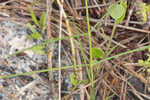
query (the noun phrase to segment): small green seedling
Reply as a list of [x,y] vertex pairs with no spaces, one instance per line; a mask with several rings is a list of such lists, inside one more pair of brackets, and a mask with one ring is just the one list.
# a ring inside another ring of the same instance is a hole
[[136,14],[140,14],[142,17],[143,24],[144,23],[148,22],[147,21],[147,13],[149,13],[150,11],[150,5],[148,5],[145,3],[140,3],[139,7],[140,5],[140,10],[136,12],[138,13]]
[[[141,59],[138,60],[138,63],[143,67],[144,67],[145,70],[149,73],[150,73],[150,55],[148,53],[148,57],[145,61]],[[150,47],[148,50],[150,54]]]
[[78,83],[78,79],[77,81],[75,74],[73,72],[70,76],[70,80],[73,86],[73,90],[77,88]]
[[109,40],[109,43],[107,44],[106,55],[107,57],[109,55],[109,51],[111,51],[111,45],[113,37],[115,33],[116,27],[117,29],[117,24],[120,24],[123,20],[125,16],[127,7],[127,2],[125,0],[121,0],[120,3],[115,3],[109,6],[108,10],[108,14],[115,20],[115,22],[113,26],[112,32]]
[[[40,17],[40,21],[38,21],[36,16],[34,12],[32,7],[29,7],[30,12],[32,19],[33,22],[35,26],[41,30],[41,34],[42,33],[45,31],[46,27],[46,14],[44,11]],[[28,37],[31,39],[42,39],[42,37],[40,33],[29,23],[26,25],[31,29],[32,33],[31,36]],[[35,36],[34,37],[34,35],[35,35]]]
[[[32,7],[29,7],[30,12],[32,19],[33,22],[36,27],[39,28],[41,33],[44,33],[46,28],[46,14],[44,11],[40,17],[40,20],[38,21],[36,16]],[[31,40],[34,39],[38,39],[43,40],[42,36],[39,32],[39,31],[35,29],[35,27],[29,23],[27,23],[27,25],[30,29],[32,32],[33,33],[28,36],[30,40],[31,38]],[[46,53],[43,51],[43,48],[46,46],[42,45],[38,45],[33,48],[31,48],[32,51],[43,55]]]
[[42,41],[42,37],[40,33],[29,23],[27,23],[27,25],[30,29],[32,32],[33,33],[28,36],[30,40],[31,38],[31,40],[34,39],[41,39]]
[[77,80],[75,74],[73,72],[70,76],[70,80],[73,86],[72,90],[75,90],[76,89],[78,85],[83,84],[84,85],[88,83],[88,79],[81,80]]

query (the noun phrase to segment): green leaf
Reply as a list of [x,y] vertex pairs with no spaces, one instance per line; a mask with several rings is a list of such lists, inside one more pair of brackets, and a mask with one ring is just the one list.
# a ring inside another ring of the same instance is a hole
[[45,55],[45,52],[43,51],[44,45],[37,45],[31,48],[32,51],[42,55]]
[[136,13],[142,16],[142,19],[143,23],[146,23],[147,19],[147,13],[148,7],[147,9],[146,3],[140,3],[140,10]]
[[47,13],[43,12],[40,18],[40,25],[45,25],[46,23],[46,14]]
[[92,48],[92,57],[95,58],[102,58],[103,56],[103,51],[100,49],[96,48]]
[[35,28],[29,23],[27,23],[27,25],[31,30],[33,33],[36,32],[37,32]]
[[150,48],[149,47],[148,52],[150,52]]
[[127,6],[127,1],[121,1],[120,6],[121,4],[124,8],[124,11],[122,15],[118,20],[117,18],[117,22],[118,24],[121,23],[124,19],[126,14]]
[[41,34],[37,33],[39,32],[34,32],[36,33],[33,33],[28,36],[30,40],[31,39],[41,39],[42,41],[42,37]]
[[147,69],[147,72],[150,73],[150,69]]
[[40,27],[40,24],[39,23],[33,10],[32,7],[29,7],[30,12],[32,19],[32,20],[36,26]]
[[150,5],[147,5],[147,12],[150,12]]
[[30,23],[27,23],[27,26],[31,29],[32,33],[33,34],[29,35],[29,38],[32,39],[41,39],[42,41],[42,37],[41,34],[37,33],[39,32],[37,31],[36,30]]
[[140,59],[138,61],[139,64],[143,65],[144,61]]
[[47,13],[43,12],[40,18],[40,25],[42,28],[41,27],[42,31],[43,32],[44,32],[46,28],[46,14]]
[[70,80],[73,85],[76,86],[78,82],[75,78],[75,74],[73,72],[70,76]]
[[122,5],[118,4],[113,4],[109,6],[108,11],[108,12],[113,19],[117,20],[122,17],[125,11],[124,7]]
[[86,84],[89,82],[88,79],[83,79],[85,80],[81,80],[80,83],[81,84],[85,85]]
[[150,62],[150,57],[148,57],[147,61]]

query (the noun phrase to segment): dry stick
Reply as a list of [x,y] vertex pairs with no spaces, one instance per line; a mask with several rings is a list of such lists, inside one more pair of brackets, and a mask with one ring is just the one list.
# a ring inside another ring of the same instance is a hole
[[[69,19],[68,21],[67,16],[63,8],[63,15],[65,19],[66,27],[67,27],[68,35],[71,36],[72,35],[71,28],[70,29]],[[75,51],[74,46],[75,48],[72,36],[70,39],[71,47],[72,47],[72,51],[73,61],[75,66],[73,67],[76,67],[76,62],[75,55]],[[58,5],[61,5],[60,1],[58,0],[57,1]]]
[[148,95],[146,95],[137,91],[138,94],[148,99],[149,100],[150,100],[150,96]]
[[124,100],[123,97],[124,92],[125,82],[120,83],[123,84],[121,86],[120,95],[121,96],[119,96],[121,100]]
[[90,100],[90,96],[86,88],[84,88],[85,92],[87,96],[87,100]]
[[120,79],[126,82],[127,82],[128,86],[132,87],[131,88],[132,93],[134,93],[140,100],[144,100],[143,99],[133,86],[132,86],[130,82],[127,81],[127,79],[123,78],[125,77],[120,77],[122,78]]
[[[78,78],[79,80],[79,77],[77,71],[77,66],[75,54],[75,47],[74,42],[72,37],[70,39],[71,48],[72,54],[72,58],[75,72],[77,80]],[[66,27],[68,32],[68,35],[71,36],[72,36],[71,28],[70,27],[69,21],[65,12],[63,8],[62,7],[62,11],[61,9],[64,19],[65,18]],[[57,0],[58,5],[61,6],[62,5],[60,1],[61,0]]]
[[[128,82],[126,78],[124,78],[120,73],[120,78],[119,79],[125,82],[132,88],[131,91],[141,100],[143,100],[141,96],[139,95],[135,89],[130,83],[131,82]],[[117,75],[116,74],[116,76],[117,76]]]
[[[120,95],[121,93],[120,98],[122,100],[127,100],[125,98],[127,97],[125,97],[127,93],[126,94],[127,90],[127,82],[122,82],[121,92]],[[124,77],[125,77],[125,76],[124,75]]]
[[[80,95],[80,100],[85,100],[84,97],[85,97],[84,92],[85,94],[85,89],[84,89],[82,84],[80,84],[80,90],[81,88]],[[81,60],[79,53],[79,50],[77,50],[77,54],[78,58],[77,57],[78,64],[81,64],[82,63]],[[79,78],[81,79],[78,79],[82,81],[83,79],[83,75],[82,71],[79,71]],[[78,70],[82,70],[82,69],[81,65]]]
[[125,21],[125,26],[128,26],[129,24],[130,19],[133,12],[135,6],[135,2],[131,1],[133,5],[129,10],[129,11],[126,22]]
[[[51,28],[50,23],[50,7],[52,7],[52,2],[54,2],[50,0],[46,0],[46,5],[47,9],[46,14],[47,19],[46,17],[47,21],[47,24],[46,22],[47,26],[47,35],[49,41],[51,38],[51,31],[50,26]],[[50,87],[52,88],[52,92],[51,90],[53,97],[54,98],[52,99],[57,100],[58,96],[57,95],[56,88],[54,82],[51,81],[55,80],[53,78],[53,72],[50,71],[49,73]],[[48,56],[48,68],[52,68],[52,60],[53,48],[53,44],[51,44],[51,48],[49,49]],[[52,11],[52,8],[51,9]]]
[[131,66],[122,65],[130,72],[131,72],[131,74],[139,79],[141,79],[139,80],[146,84],[147,83],[147,79],[146,81],[145,78],[136,72],[131,68]]
[[140,100],[144,100],[141,96],[132,85],[128,82],[128,84],[131,88],[132,93],[137,96]]
[[[117,25],[117,27],[122,28],[129,30],[140,32],[145,33],[150,33],[150,31],[145,30],[136,28],[130,27],[129,26]],[[107,23],[107,25],[113,26],[113,24],[111,23]]]
[[125,82],[124,92],[125,92],[123,95],[123,100],[127,100],[126,99],[127,87],[127,82]]
[[111,90],[113,93],[119,97],[119,95],[109,86],[105,80],[103,80],[103,82],[107,88]]
[[[95,3],[96,7],[98,4],[96,0],[93,0],[93,2]],[[101,11],[101,8],[99,7],[97,7],[99,11]]]
[[[105,4],[100,4],[96,5],[88,6],[88,10],[90,8],[95,8],[99,7],[110,6],[108,5],[112,4],[112,2]],[[78,10],[82,9],[86,9],[85,5],[84,7],[78,7],[72,9]]]
[[[140,95],[135,89],[127,80],[126,78],[125,80],[125,78],[121,76],[121,78],[120,79],[126,82],[127,82],[128,85],[132,88],[131,90],[140,100],[144,100],[143,99]],[[147,81],[142,79],[145,79],[143,78],[142,78],[135,72],[130,68],[129,67],[131,66],[124,66],[124,64],[121,64],[129,70],[127,71],[130,71],[132,75],[136,76],[138,78],[144,83]],[[121,75],[121,74],[120,73],[120,75]]]
[[[98,94],[100,90],[101,82],[98,82],[96,85],[95,91],[95,95],[97,95]],[[105,91],[104,94],[102,95],[105,95]],[[105,87],[104,86],[104,88],[105,88]],[[103,100],[104,100],[104,99],[103,98]]]
[[124,82],[124,90],[122,98],[124,100],[126,100],[127,88],[127,82]]
[[81,0],[77,0],[77,3],[76,8],[80,7],[82,5],[82,1]]
[[[59,92],[59,100],[61,100],[61,40],[59,40],[59,49],[58,53],[59,51],[58,57],[58,61],[59,65],[58,63],[59,69],[59,79],[58,86],[59,90],[58,88]],[[60,25],[59,38],[62,38],[62,21],[63,9],[63,5],[59,5],[60,7]],[[61,0],[63,4],[63,2],[65,1]]]
[[[70,40],[71,48],[72,54],[72,58],[75,71],[76,77],[78,80],[78,74],[76,70],[77,70],[77,67],[75,53],[75,47],[73,39],[73,37],[71,37]],[[62,13],[63,11],[63,16],[65,19],[66,26],[68,33],[69,36],[72,36],[72,34],[70,26],[69,21],[65,12],[63,8],[62,11],[63,9]],[[58,5],[62,5],[61,4],[60,0],[57,0]]]

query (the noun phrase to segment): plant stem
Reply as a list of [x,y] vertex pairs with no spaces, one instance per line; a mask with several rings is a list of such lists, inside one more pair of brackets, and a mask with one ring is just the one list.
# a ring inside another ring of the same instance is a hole
[[89,43],[89,47],[90,51],[89,49],[90,53],[90,63],[89,61],[90,65],[90,78],[89,76],[91,83],[91,91],[90,100],[94,100],[94,78],[93,71],[92,58],[92,41],[91,36],[90,23],[89,19],[88,6],[88,2],[89,1],[85,0],[86,10],[86,16],[88,28],[88,33]]
[[[149,49],[150,47],[150,45],[146,46],[143,46],[143,47],[131,50],[121,53],[118,54],[110,57],[105,58],[102,60],[93,62],[92,65],[96,65],[100,63],[114,59],[119,57],[125,55],[139,51],[144,51],[142,50]],[[44,72],[53,71],[58,71],[59,69],[59,67],[57,67],[55,68],[45,69],[33,71],[31,72],[20,73],[7,75],[1,76],[0,75],[0,79],[4,79],[16,77],[18,76],[29,75],[40,73]],[[61,69],[62,70],[73,68],[75,66],[62,66]],[[84,67],[90,65],[88,64],[83,64],[79,65],[76,66],[79,66]]]
[[111,45],[114,34],[117,26],[117,21],[115,21],[111,35],[108,45],[106,52],[106,56],[108,56],[109,53],[108,53],[110,50]]

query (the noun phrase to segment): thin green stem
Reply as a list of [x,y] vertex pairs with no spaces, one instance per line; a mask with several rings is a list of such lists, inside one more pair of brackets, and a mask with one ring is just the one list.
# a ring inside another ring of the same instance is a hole
[[50,40],[46,40],[42,43],[38,44],[32,46],[21,50],[13,53],[9,55],[8,54],[8,58],[9,58],[23,52],[28,50],[32,50],[32,48],[33,48],[40,45],[46,45],[50,44],[54,42],[56,42],[60,40],[64,40],[69,39],[75,37],[73,38],[78,37],[85,36],[88,34],[86,33],[83,33],[79,34],[70,36],[66,36],[61,38],[57,38]]
[[92,41],[91,37],[92,39],[91,35],[90,24],[89,18],[88,7],[88,2],[89,1],[85,0],[86,12],[86,16],[88,28],[88,33],[89,43],[89,47],[90,51],[89,49],[90,53],[90,63],[89,61],[90,65],[89,64],[90,68],[90,74],[91,78],[90,76],[91,80],[90,78],[91,84],[91,93],[90,100],[94,100],[94,96],[95,98],[94,93],[94,79],[93,68],[92,61],[93,63],[92,52]]
[[[150,48],[150,44],[149,46],[143,46],[143,47],[132,50],[127,51],[113,56],[105,58],[102,60],[93,62],[92,64],[93,66],[103,62],[117,58],[121,56],[125,55],[139,51],[144,51],[142,50],[149,49]],[[40,73],[44,72],[53,71],[58,71],[59,69],[59,67],[55,67],[57,68],[46,69],[40,70],[29,72],[14,74],[7,75],[3,76],[0,76],[0,79],[4,79],[16,77],[18,76],[29,75]],[[75,66],[64,66],[60,68],[63,70],[72,68]],[[81,65],[76,65],[79,66],[84,67],[90,65],[88,64],[79,64]]]
[[106,52],[106,56],[108,56],[109,53],[108,53],[110,50],[113,37],[117,26],[117,21],[115,21],[111,35],[108,45]]
[[[82,45],[80,37],[77,37],[80,48],[82,57],[83,57],[84,64],[86,64],[85,68],[86,66],[86,71],[88,75],[89,79],[90,78],[90,74],[87,64],[87,58],[84,52],[83,45]],[[73,18],[73,25],[75,29],[75,32],[79,34],[78,28],[75,23],[75,20]]]

